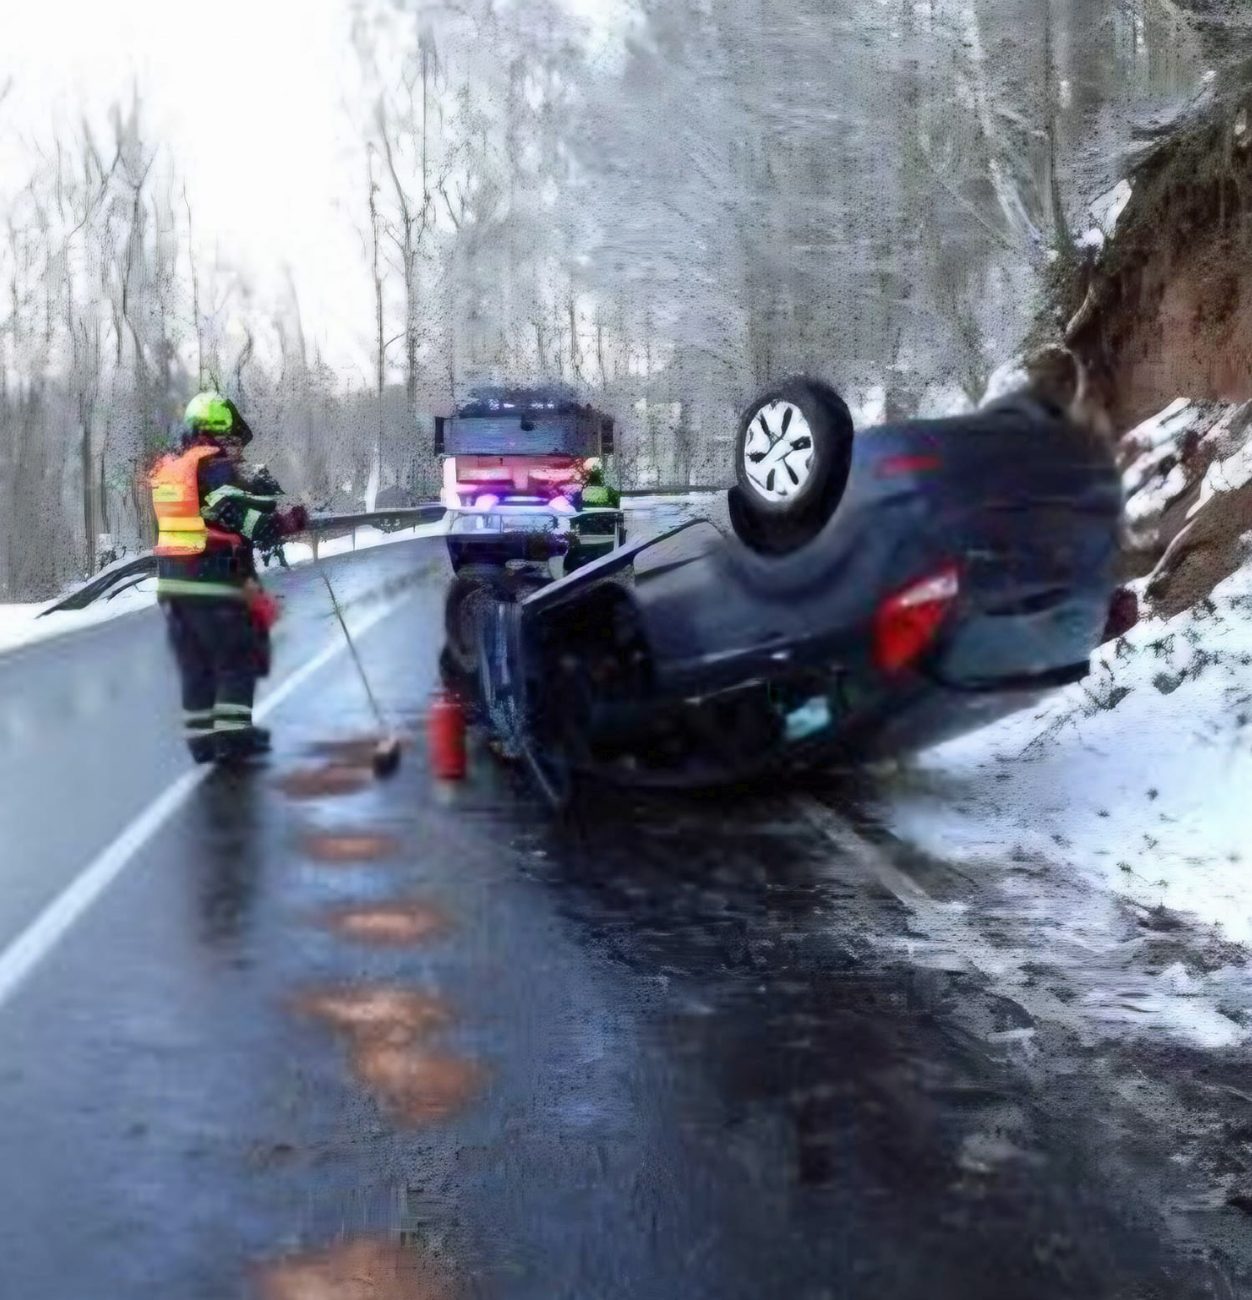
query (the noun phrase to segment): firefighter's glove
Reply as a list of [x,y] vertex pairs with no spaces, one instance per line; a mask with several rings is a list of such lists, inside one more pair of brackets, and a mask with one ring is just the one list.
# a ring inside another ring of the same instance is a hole
[[305,531],[308,527],[309,517],[307,509],[302,505],[295,505],[279,514],[280,524],[284,535],[294,535]]

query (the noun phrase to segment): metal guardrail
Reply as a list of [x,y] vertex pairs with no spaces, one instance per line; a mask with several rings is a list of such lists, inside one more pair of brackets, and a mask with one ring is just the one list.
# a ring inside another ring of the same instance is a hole
[[622,498],[663,496],[708,495],[723,493],[728,489],[724,486],[715,486],[681,484],[677,485],[663,485],[655,487],[644,487],[619,490]]
[[337,530],[365,526],[376,526],[390,522],[398,527],[417,526],[438,521],[446,512],[446,507],[438,503],[430,503],[412,507],[403,507],[347,514],[310,515],[308,531],[315,535]]
[[[418,506],[348,514],[323,514],[310,517],[307,534],[311,537],[315,559],[320,539],[356,533],[357,527],[370,526],[385,528],[389,524],[396,529],[437,522],[446,514],[446,508],[440,504],[427,504]],[[156,557],[149,552],[110,565],[61,600],[40,612],[39,618],[52,613],[83,609],[102,597],[110,598],[156,571]]]
[[355,531],[358,527],[371,526],[390,531],[437,522],[445,516],[447,508],[438,502],[411,507],[400,507],[370,512],[310,516],[308,532],[311,536],[314,558],[318,556],[320,539],[352,534],[355,542]]
[[[437,502],[415,506],[344,514],[323,514],[310,517],[308,532],[316,559],[320,540],[355,533],[356,528],[368,526],[398,529],[436,522],[447,513],[446,507]],[[82,609],[102,598],[111,598],[156,571],[156,558],[150,553],[116,561],[57,602],[41,612],[39,618],[51,613]],[[631,489],[621,492],[622,498],[714,493],[725,490],[720,488],[679,485],[674,487]],[[596,509],[587,509],[584,514],[598,513]]]
[[38,618],[56,612],[82,609],[108,593],[113,588],[129,579],[127,586],[156,571],[156,557],[148,553],[133,558],[116,561],[57,603],[40,612]]

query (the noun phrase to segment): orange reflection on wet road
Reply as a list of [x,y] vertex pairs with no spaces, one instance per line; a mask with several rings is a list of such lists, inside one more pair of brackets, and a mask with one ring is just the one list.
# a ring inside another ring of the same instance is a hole
[[323,924],[344,937],[367,944],[398,947],[416,944],[444,933],[448,927],[447,918],[438,909],[417,901],[397,901],[387,903],[341,907],[324,913],[321,918]]
[[371,783],[372,773],[368,766],[331,763],[320,767],[296,770],[279,779],[277,783],[280,790],[291,799],[311,799],[352,794],[364,789]]
[[395,858],[400,852],[399,842],[393,838],[382,834],[362,832],[358,833],[344,833],[312,834],[305,836],[301,842],[301,849],[305,856],[315,862],[325,865],[349,865]]
[[262,1267],[257,1275],[260,1300],[451,1300],[454,1293],[445,1271],[414,1250],[383,1240],[359,1237],[325,1249],[284,1257]]

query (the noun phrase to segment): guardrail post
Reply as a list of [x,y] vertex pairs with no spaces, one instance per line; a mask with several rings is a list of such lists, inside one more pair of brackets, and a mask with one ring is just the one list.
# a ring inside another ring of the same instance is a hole
[[319,551],[319,534],[314,531],[311,535],[312,554],[315,561],[318,559]]

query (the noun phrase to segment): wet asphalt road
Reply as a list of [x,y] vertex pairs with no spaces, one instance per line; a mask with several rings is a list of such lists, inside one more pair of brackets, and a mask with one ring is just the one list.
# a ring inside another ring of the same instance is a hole
[[[392,1300],[469,1295],[580,1300],[614,1297],[1179,1297],[1226,1294],[1097,1156],[1086,1132],[1101,1119],[1031,1094],[1010,1056],[967,1030],[974,988],[877,950],[872,931],[909,924],[895,897],[840,858],[784,794],[662,802],[611,797],[567,825],[553,825],[515,777],[480,760],[468,785],[446,792],[429,781],[419,740],[389,784],[364,779],[349,741],[372,730],[361,692],[342,655],[314,674],[274,712],[277,750],[269,764],[244,774],[217,773],[196,789],[0,1008],[0,1296],[7,1300]],[[0,734],[0,952],[180,771],[173,684],[156,615],[142,615],[0,661],[5,722]],[[397,603],[361,642],[385,707],[416,737],[433,682],[444,571],[437,541],[384,548],[334,563],[353,617]],[[317,652],[333,633],[314,574],[291,573],[277,680]],[[816,790],[851,825],[872,819],[872,797],[853,789]],[[985,1002],[986,1017],[1011,1037],[1016,1008]]]

